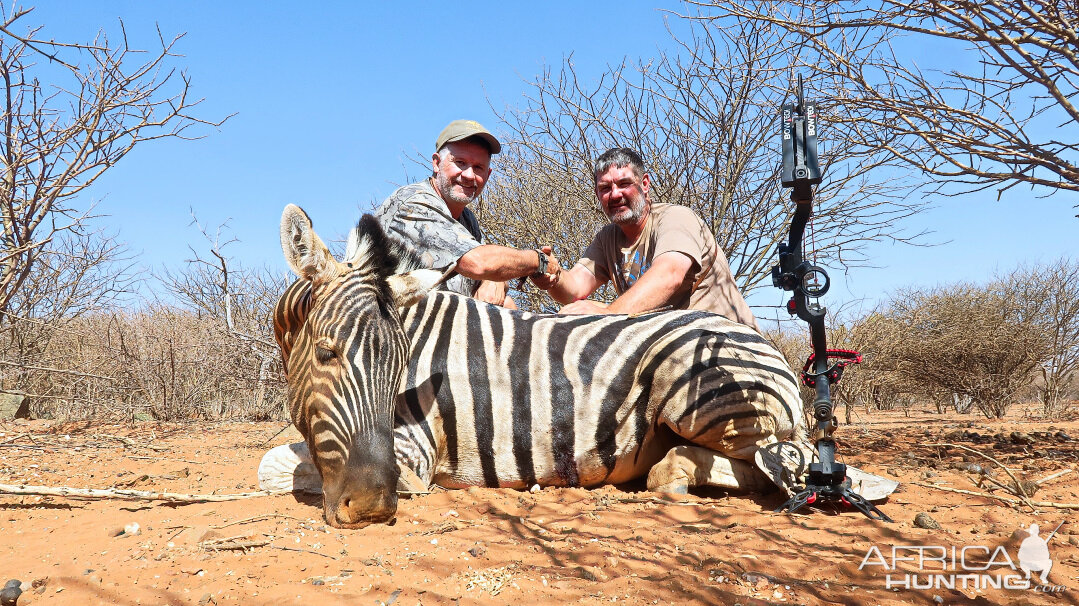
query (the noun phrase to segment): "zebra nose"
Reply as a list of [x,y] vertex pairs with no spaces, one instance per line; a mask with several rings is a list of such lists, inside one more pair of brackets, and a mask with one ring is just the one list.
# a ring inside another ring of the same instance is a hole
[[385,495],[380,491],[372,493],[353,491],[348,491],[339,497],[334,514],[336,526],[351,528],[361,528],[372,523],[390,523],[394,518],[397,507],[395,491]]
[[353,495],[345,494],[340,498],[334,511],[336,526],[348,528],[359,528],[367,525],[370,521],[363,521],[363,508],[358,505],[358,501]]

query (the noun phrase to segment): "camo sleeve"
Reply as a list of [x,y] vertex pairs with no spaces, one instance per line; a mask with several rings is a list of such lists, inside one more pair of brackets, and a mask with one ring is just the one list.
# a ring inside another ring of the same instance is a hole
[[[444,203],[427,181],[423,181],[397,189],[374,213],[387,233],[407,243],[418,253],[423,263],[432,268],[443,268],[457,261],[460,257],[481,244],[464,225],[453,219]],[[474,281],[460,276],[450,281],[450,289],[470,296],[475,286]]]

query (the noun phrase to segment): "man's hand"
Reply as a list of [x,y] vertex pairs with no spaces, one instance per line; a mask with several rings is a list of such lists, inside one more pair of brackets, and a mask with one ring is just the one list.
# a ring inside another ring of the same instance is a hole
[[586,299],[583,299],[564,306],[559,310],[558,314],[577,315],[602,314],[610,313],[606,304]]
[[517,309],[512,299],[507,296],[508,287],[506,283],[502,282],[482,280],[476,290],[474,296],[478,300],[495,305],[507,307],[511,309]]
[[[669,304],[672,298],[685,288],[694,268],[694,261],[684,253],[670,251],[655,257],[652,265],[631,287],[608,306],[600,303],[583,299],[568,304],[559,311],[563,314],[630,314],[658,309]],[[573,292],[566,287],[575,284],[584,284],[587,290],[579,296],[590,296],[600,284],[594,275],[582,265],[578,264],[562,277],[562,284],[549,291],[552,297],[563,302],[567,302],[567,298],[559,298],[569,292],[571,297]]]
[[553,253],[552,246],[543,246],[539,249],[547,256],[548,260],[547,267],[543,268],[544,274],[538,277],[534,276],[531,277],[532,282],[539,288],[543,290],[547,290],[558,283],[562,270],[561,264]]

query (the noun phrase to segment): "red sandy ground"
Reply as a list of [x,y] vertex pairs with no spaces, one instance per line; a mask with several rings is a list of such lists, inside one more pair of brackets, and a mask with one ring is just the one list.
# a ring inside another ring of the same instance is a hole
[[[881,507],[896,523],[874,522],[853,511],[814,510],[794,516],[771,513],[782,500],[778,495],[742,496],[713,493],[665,503],[652,493],[609,487],[594,490],[549,488],[535,493],[496,489],[443,490],[401,501],[396,523],[352,531],[332,529],[322,521],[319,497],[286,495],[176,506],[144,501],[94,500],[0,494],[0,582],[19,578],[28,587],[18,605],[161,604],[601,604],[924,604],[928,603],[1075,604],[1079,595],[1079,509],[1017,507],[982,497],[951,493],[912,482],[979,491],[970,462],[989,467],[1000,482],[1009,479],[995,464],[959,449],[941,450],[928,444],[951,441],[993,456],[1029,481],[1066,469],[1077,470],[1043,484],[1033,501],[1079,503],[1079,422],[1030,421],[1017,412],[1004,423],[937,414],[881,414],[840,429],[842,458],[867,470],[897,478],[904,484]],[[256,490],[258,461],[269,447],[296,440],[294,429],[273,438],[282,425],[265,423],[112,425],[13,421],[0,424],[0,483],[221,494]],[[860,564],[874,545],[886,559],[896,545],[1004,546],[1013,561],[1028,525],[1039,523],[1043,537],[1064,520],[1048,547],[1055,564],[1048,581],[1066,589],[1051,594],[1015,589],[887,589],[886,575],[915,571],[912,562],[901,562],[898,572]],[[995,444],[955,432],[1021,432],[1034,437],[1034,444]],[[917,528],[912,521],[923,511],[939,522],[941,530]],[[124,525],[139,524],[138,534],[121,534]],[[248,541],[247,550],[224,549]]]

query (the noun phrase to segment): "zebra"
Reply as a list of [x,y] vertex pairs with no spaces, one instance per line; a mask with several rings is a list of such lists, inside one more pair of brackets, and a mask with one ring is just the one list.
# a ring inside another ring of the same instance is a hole
[[351,233],[344,263],[336,261],[314,231],[308,215],[291,204],[282,215],[281,238],[286,261],[299,278],[281,297],[274,311],[274,330],[287,372],[289,411],[322,482],[324,518],[334,527],[356,528],[393,519],[397,509],[397,489],[424,490],[429,486],[468,487],[594,486],[645,477],[649,490],[681,492],[702,484],[760,490],[770,482],[752,463],[769,445],[805,441],[803,413],[795,377],[782,355],[755,330],[715,314],[698,311],[669,311],[641,315],[563,316],[508,310],[436,288],[444,272],[421,267],[415,253],[383,232],[376,219],[366,214]]

